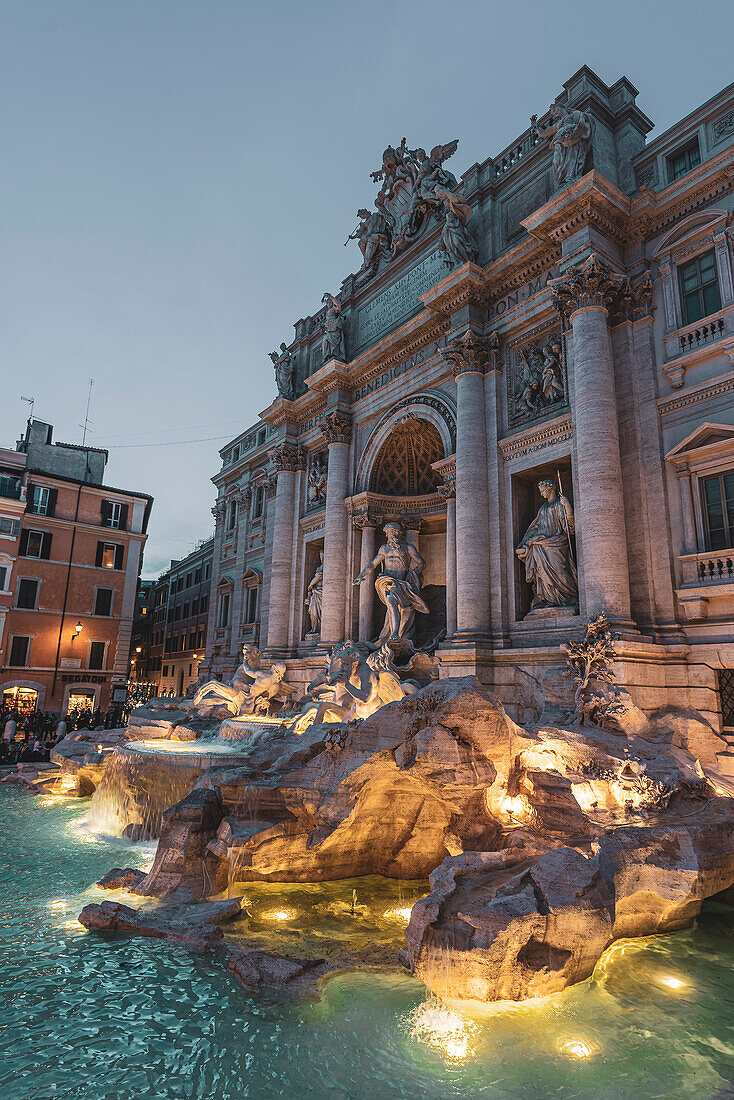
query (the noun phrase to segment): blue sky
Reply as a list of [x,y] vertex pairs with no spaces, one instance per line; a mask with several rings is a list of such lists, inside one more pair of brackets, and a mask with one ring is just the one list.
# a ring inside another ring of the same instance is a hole
[[292,337],[292,322],[316,309],[326,288],[336,293],[345,274],[359,266],[357,245],[342,247],[360,205],[371,205],[375,189],[369,177],[387,143],[430,146],[460,138],[451,167],[456,174],[502,149],[524,130],[532,113],[542,114],[568,77],[586,62],[609,84],[625,73],[640,90],[638,102],[661,132],[732,80],[733,5],[729,2],[506,3],[455,1],[211,0],[0,0],[0,102],[2,247],[0,298],[3,398],[0,408],[0,443],[13,446],[27,414],[20,394],[36,397],[36,415],[55,424],[56,438],[79,443],[89,378],[94,378],[91,440],[110,449],[109,483],[150,492],[155,496],[144,574],[153,575],[210,533],[219,446],[256,418],[276,393],[268,351]]

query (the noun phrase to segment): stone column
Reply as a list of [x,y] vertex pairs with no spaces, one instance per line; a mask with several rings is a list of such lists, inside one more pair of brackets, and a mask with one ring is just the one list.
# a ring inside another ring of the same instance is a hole
[[[226,506],[223,501],[218,501],[211,510],[215,520],[215,527],[212,557],[212,566],[208,599],[208,609],[205,660],[200,664],[200,672],[208,673],[212,670],[213,650],[215,642],[215,636],[217,609],[217,587],[219,582],[221,546],[226,512]],[[165,658],[165,638],[168,630],[164,628],[164,660]]]
[[321,426],[328,445],[328,470],[326,496],[321,640],[324,645],[333,645],[345,639],[345,608],[347,573],[348,517],[344,500],[348,494],[350,441],[351,437],[351,416],[339,410],[335,410],[325,418]]
[[[373,559],[376,552],[376,540],[377,528],[382,524],[382,517],[373,516],[368,512],[364,512],[353,517],[354,526],[361,530],[360,565],[360,573]],[[374,591],[372,584],[365,582],[359,586],[359,621],[358,638],[362,643],[372,640],[373,629]]]
[[272,654],[279,653],[288,648],[291,604],[293,593],[293,534],[299,476],[305,465],[305,454],[301,446],[285,440],[277,449],[274,455],[277,477],[273,526],[273,538],[270,571],[270,584],[267,639],[267,650]]
[[455,476],[447,477],[443,484],[438,487],[439,492],[446,502],[446,561],[445,568],[446,590],[446,626],[447,638],[450,639],[457,630],[456,554],[456,507]]
[[242,578],[244,571],[244,564],[246,552],[249,521],[249,507],[251,499],[251,489],[248,487],[240,489],[235,497],[238,506],[237,527],[237,546],[235,576],[235,586],[233,596],[232,625],[230,655],[238,657],[240,649],[240,638],[242,622],[243,598]]
[[622,278],[613,274],[593,253],[585,263],[573,267],[553,283],[554,304],[573,327],[573,420],[578,498],[575,504],[576,524],[581,550],[580,588],[583,592],[586,618],[591,619],[604,612],[614,622],[630,625],[630,596],[624,502],[613,360],[608,325],[608,312],[622,285]]
[[679,487],[684,540],[684,554],[694,554],[698,552],[695,519],[690,474],[686,471],[679,473]]
[[455,501],[455,521],[459,536],[456,547],[456,635],[468,640],[487,637],[489,630],[489,543],[488,520],[488,480],[484,380],[490,349],[485,339],[469,330],[443,354],[452,362],[457,384],[457,428]]

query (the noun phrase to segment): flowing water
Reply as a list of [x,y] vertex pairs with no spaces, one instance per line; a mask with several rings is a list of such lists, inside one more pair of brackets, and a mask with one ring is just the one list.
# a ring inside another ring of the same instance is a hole
[[[734,1097],[734,920],[731,910],[712,907],[694,931],[617,946],[600,962],[594,979],[540,1004],[484,1008],[445,1004],[426,996],[422,985],[399,974],[347,973],[326,982],[313,1000],[292,1004],[281,991],[251,995],[232,980],[218,959],[154,941],[119,937],[105,941],[81,928],[74,918],[84,903],[102,896],[88,885],[112,866],[149,866],[155,848],[91,834],[84,820],[90,803],[31,796],[6,785],[0,789],[0,1092],[1,1100],[200,1100],[315,1097],[327,1100],[445,1100],[449,1098],[614,1098],[676,1100]],[[387,905],[390,884],[353,881],[319,901],[319,887],[247,889],[256,916],[264,925],[272,908],[320,911],[318,934],[338,928],[369,938],[369,910],[381,890],[380,906]],[[399,922],[408,894],[382,913],[385,921]]]

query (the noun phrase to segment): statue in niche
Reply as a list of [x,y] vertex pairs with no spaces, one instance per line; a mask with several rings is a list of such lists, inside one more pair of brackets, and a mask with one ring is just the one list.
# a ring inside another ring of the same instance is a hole
[[293,401],[295,394],[294,380],[295,368],[293,356],[289,352],[286,344],[282,341],[279,351],[274,351],[268,354],[274,365],[277,389],[279,396]]
[[523,536],[516,550],[517,557],[524,563],[526,580],[532,585],[533,592],[531,611],[547,608],[578,608],[578,577],[571,544],[571,535],[574,530],[574,515],[570,501],[560,490],[560,475],[558,488],[552,480],[543,480],[538,483],[538,488],[544,500],[535,518]]
[[387,539],[373,560],[360,573],[353,583],[357,585],[365,582],[377,568],[382,570],[373,583],[377,594],[386,609],[384,625],[374,645],[380,649],[385,643],[397,651],[413,651],[412,641],[415,613],[429,614],[429,609],[420,595],[425,562],[414,546],[404,539],[402,526],[396,522],[388,522],[383,529]]
[[550,139],[553,145],[553,168],[558,187],[563,187],[576,181],[582,176],[587,155],[592,143],[594,128],[593,120],[587,113],[555,102],[550,108],[551,122],[549,126],[539,131],[535,128],[536,116],[531,119],[531,128],[542,137]]
[[334,359],[344,362],[345,354],[343,327],[343,323],[341,315],[341,305],[337,298],[326,292],[322,298],[322,303],[327,304],[323,324],[322,353],[322,364]]
[[310,623],[310,629],[309,633],[314,634],[319,633],[321,626],[323,583],[323,563],[324,553],[320,550],[319,563],[307,588],[307,595],[304,603],[308,612]]
[[311,460],[308,473],[308,494],[310,503],[324,503],[326,498],[327,478],[328,477],[327,470],[326,459],[324,455],[314,456]]
[[457,266],[476,258],[476,248],[468,232],[467,227],[474,211],[459,193],[443,190],[436,190],[435,197],[442,205],[444,216],[442,231],[442,243],[444,251],[453,265]]
[[367,209],[363,208],[357,211],[361,221],[353,233],[348,236],[345,246],[352,240],[357,239],[363,258],[362,271],[372,274],[377,270],[380,260],[389,250],[390,246],[389,235],[386,218],[381,209],[372,212]]

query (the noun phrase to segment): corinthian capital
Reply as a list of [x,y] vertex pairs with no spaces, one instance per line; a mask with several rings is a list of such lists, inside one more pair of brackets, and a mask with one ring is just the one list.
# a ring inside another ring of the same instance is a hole
[[304,449],[300,445],[284,441],[275,450],[273,454],[273,460],[278,473],[287,471],[292,472],[298,471],[305,468],[306,456]]
[[212,507],[211,511],[216,523],[221,523],[224,519],[226,512],[226,505],[223,501],[217,503]]
[[624,278],[617,275],[593,253],[585,262],[571,267],[562,277],[551,281],[553,296],[553,304],[564,319],[568,320],[574,312],[586,308],[602,308],[608,310],[614,303]]
[[320,425],[321,430],[328,444],[337,443],[350,443],[352,430],[352,420],[350,415],[340,410],[336,410],[326,416]]
[[476,373],[483,374],[494,369],[498,363],[499,353],[499,340],[498,333],[494,332],[488,336],[480,336],[469,329],[461,336],[452,340],[443,353],[444,357],[452,366],[453,375],[457,378],[466,373]]

